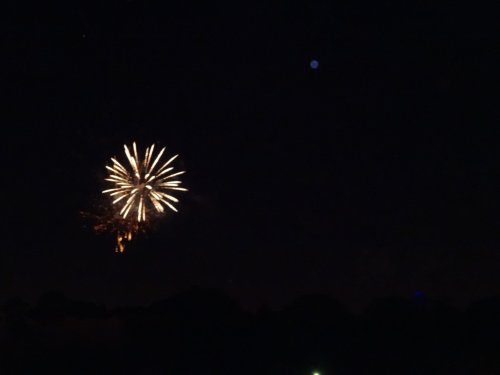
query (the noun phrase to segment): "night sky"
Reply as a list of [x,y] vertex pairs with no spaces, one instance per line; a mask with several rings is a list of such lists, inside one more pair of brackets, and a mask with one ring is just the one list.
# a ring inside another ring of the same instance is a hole
[[[495,13],[454,4],[414,6],[389,0],[381,3],[314,1],[265,5],[249,2],[194,3],[193,2],[117,1],[41,2],[34,8],[13,0],[2,6],[6,20],[2,31],[1,91],[3,95],[1,116],[3,157],[2,242],[0,248],[0,299],[19,298],[33,302],[49,290],[110,306],[144,305],[196,286],[222,289],[247,308],[280,307],[303,294],[328,293],[351,308],[362,307],[376,298],[393,295],[412,298],[417,294],[459,305],[500,293],[500,173],[497,33]],[[104,189],[105,165],[111,156],[122,156],[122,146],[135,140],[142,149],[152,143],[167,146],[168,155],[180,154],[176,166],[188,171],[183,181],[190,191],[180,195],[179,213],[167,215],[154,230],[132,242],[124,255],[115,255],[113,235],[96,235],[80,213],[109,202],[100,192]]]

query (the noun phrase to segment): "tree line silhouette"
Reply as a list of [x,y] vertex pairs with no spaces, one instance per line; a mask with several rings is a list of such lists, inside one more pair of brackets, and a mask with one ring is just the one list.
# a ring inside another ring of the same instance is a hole
[[43,295],[33,307],[21,300],[9,300],[0,309],[0,374],[33,374],[38,373],[87,374],[312,374],[316,371],[322,375],[341,374],[500,374],[500,297],[479,301],[461,310],[440,302],[428,300],[421,296],[413,300],[396,297],[373,301],[362,313],[353,313],[328,295],[312,295],[301,297],[279,311],[263,308],[256,312],[245,311],[233,300],[219,290],[195,288],[147,306],[107,309],[92,303],[66,298],[62,293],[52,292]]

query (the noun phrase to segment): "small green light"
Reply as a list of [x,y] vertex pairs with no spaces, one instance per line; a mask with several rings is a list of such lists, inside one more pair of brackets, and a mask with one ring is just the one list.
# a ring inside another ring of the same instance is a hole
[[312,375],[320,375],[320,373],[316,371],[315,372],[314,371]]

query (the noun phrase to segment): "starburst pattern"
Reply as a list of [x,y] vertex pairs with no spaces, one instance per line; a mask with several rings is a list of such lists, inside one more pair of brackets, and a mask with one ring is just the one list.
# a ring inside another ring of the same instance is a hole
[[152,212],[164,213],[167,207],[177,213],[174,203],[178,203],[178,199],[172,195],[172,191],[187,191],[187,189],[180,187],[181,181],[177,178],[186,171],[173,172],[174,167],[170,165],[179,155],[172,157],[162,164],[160,161],[164,153],[164,147],[155,157],[154,153],[155,145],[146,148],[144,159],[140,159],[135,141],[132,143],[132,153],[127,145],[123,145],[129,168],[127,168],[115,158],[111,158],[112,166],[106,165],[109,175],[105,180],[113,183],[114,187],[101,192],[113,198],[112,204],[117,207],[117,211],[122,219],[132,220],[140,223],[148,220],[148,215]]

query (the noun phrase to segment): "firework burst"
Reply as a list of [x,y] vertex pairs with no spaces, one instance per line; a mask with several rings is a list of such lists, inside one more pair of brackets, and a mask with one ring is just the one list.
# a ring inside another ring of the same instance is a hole
[[[164,213],[166,208],[178,212],[174,205],[179,200],[171,194],[176,191],[188,191],[180,186],[181,182],[178,178],[185,171],[174,172],[174,167],[171,165],[178,155],[173,156],[165,162],[160,162],[166,148],[162,148],[158,154],[154,154],[155,146],[154,144],[147,148],[142,160],[139,155],[135,141],[132,143],[132,151],[124,144],[125,155],[128,161],[128,168],[115,158],[111,158],[112,166],[106,165],[109,175],[105,180],[112,183],[113,187],[101,192],[112,197],[112,204],[118,216],[118,220],[122,223],[126,223],[126,227],[135,229],[118,231],[118,246],[124,238],[131,239],[132,233],[136,233],[141,225],[149,220],[149,216],[155,212],[160,214]],[[124,247],[119,246],[121,253]]]

